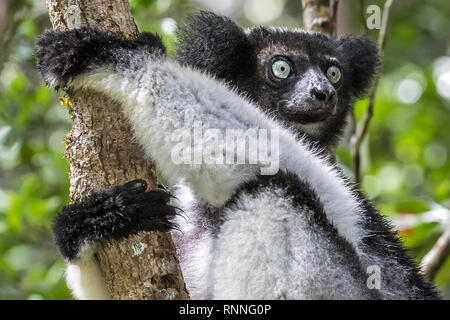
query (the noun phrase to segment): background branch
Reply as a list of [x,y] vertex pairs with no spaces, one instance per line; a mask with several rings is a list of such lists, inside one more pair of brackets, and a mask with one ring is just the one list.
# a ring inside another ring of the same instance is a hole
[[447,223],[447,226],[444,232],[430,251],[423,258],[421,263],[422,267],[422,271],[426,280],[432,283],[438,271],[442,266],[447,258],[450,254],[450,223]]
[[5,62],[9,55],[9,51],[11,43],[14,38],[15,34],[20,23],[20,21],[15,21],[14,16],[18,9],[19,9],[23,6],[24,2],[23,0],[4,0],[0,2],[0,49],[0,71],[1,71]]
[[[359,184],[361,179],[361,170],[360,166],[361,162],[360,155],[360,151],[361,145],[363,141],[367,134],[369,125],[373,115],[375,99],[377,89],[380,77],[380,71],[376,77],[372,88],[369,97],[369,101],[367,109],[360,123],[357,127],[354,134],[352,135],[350,143],[351,145],[351,151],[353,158],[353,169],[354,179],[357,184]],[[386,41],[386,33],[389,17],[390,11],[393,1],[394,0],[386,0],[384,7],[382,21],[382,25],[378,37],[378,43],[381,53],[384,50]],[[361,13],[364,14],[364,10],[361,10]]]
[[336,21],[338,4],[338,0],[302,0],[303,16],[303,22],[305,30],[322,32],[330,36],[335,36]]
[[367,24],[365,14],[365,7],[364,0],[359,0],[360,18],[361,18],[362,30],[361,35],[366,36],[367,36],[368,32]]

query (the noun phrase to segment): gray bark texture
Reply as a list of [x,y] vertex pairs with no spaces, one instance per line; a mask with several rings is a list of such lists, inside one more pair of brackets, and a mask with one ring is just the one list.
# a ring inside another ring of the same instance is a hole
[[310,31],[316,31],[324,33],[332,37],[334,31],[336,22],[335,21],[337,5],[337,0],[302,0],[303,16],[303,21],[304,29]]

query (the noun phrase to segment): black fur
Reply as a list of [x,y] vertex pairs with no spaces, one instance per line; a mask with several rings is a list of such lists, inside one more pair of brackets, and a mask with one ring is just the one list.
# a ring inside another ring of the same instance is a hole
[[[331,149],[336,145],[345,125],[346,116],[352,109],[353,101],[361,96],[370,86],[380,63],[378,48],[372,41],[364,37],[350,36],[335,41],[320,33],[285,31],[264,27],[252,28],[246,33],[233,22],[227,18],[204,12],[192,16],[179,32],[178,59],[180,63],[206,71],[220,79],[225,80],[242,94],[250,98],[264,110],[289,126],[301,122],[287,117],[280,110],[280,101],[288,99],[297,90],[305,90],[297,87],[301,81],[310,82],[304,75],[308,68],[313,68],[324,77],[330,62],[319,59],[318,55],[328,55],[337,59],[343,71],[343,79],[337,88],[337,113],[325,119],[320,134],[308,137]],[[265,61],[263,56],[286,56],[291,59],[296,69],[295,77],[291,77],[291,81],[284,81],[277,85],[269,80],[267,74],[267,66],[270,61]],[[297,103],[298,108],[303,108],[305,103]]]
[[437,299],[441,298],[437,291],[433,285],[425,281],[416,262],[409,256],[407,248],[403,246],[389,222],[381,215],[359,190],[355,189],[354,191],[357,195],[365,213],[363,225],[364,230],[371,236],[363,238],[363,244],[366,248],[364,251],[369,255],[384,256],[384,264],[390,261],[397,262],[401,265],[403,270],[398,270],[394,264],[388,264],[383,266],[383,271],[385,275],[382,279],[387,283],[382,284],[393,289],[401,290],[394,281],[397,272],[403,272],[407,270],[407,277],[408,286],[417,288],[415,292],[410,292],[411,299],[418,299],[422,300]]
[[202,11],[199,13],[190,17],[184,26],[178,30],[178,44],[177,49],[178,61],[183,65],[187,65],[207,72],[220,78],[231,82],[239,88],[242,92],[249,91],[242,88],[242,85],[249,83],[249,77],[256,75],[256,52],[242,29],[226,17],[215,15],[214,13]]
[[72,204],[63,208],[62,212],[56,216],[52,225],[55,241],[59,250],[64,257],[71,259],[76,257],[83,244],[110,238],[118,239],[142,230],[167,232],[175,226],[171,221],[177,213],[177,209],[169,204],[171,195],[166,189],[160,188],[146,192],[147,184],[144,180],[134,180],[123,185],[96,192],[86,197],[81,201]]
[[130,66],[129,59],[133,57],[133,52],[136,53],[148,52],[149,54],[156,53],[165,56],[166,50],[160,37],[151,33],[141,33],[137,39],[131,40],[122,39],[111,33],[98,31],[94,29],[83,27],[78,29],[73,29],[63,32],[59,32],[52,30],[47,30],[43,35],[38,38],[35,54],[38,62],[38,67],[48,85],[49,76],[55,76],[61,81],[53,88],[58,89],[69,81],[71,77],[78,75],[87,71],[91,65],[108,65],[120,63],[124,67]]
[[381,62],[378,45],[366,37],[359,36],[347,35],[338,40],[338,45],[337,49],[344,58],[345,64],[345,68],[350,75],[350,81],[347,83],[348,89],[354,97],[360,97],[365,94],[367,90],[371,85],[374,77],[377,72]]

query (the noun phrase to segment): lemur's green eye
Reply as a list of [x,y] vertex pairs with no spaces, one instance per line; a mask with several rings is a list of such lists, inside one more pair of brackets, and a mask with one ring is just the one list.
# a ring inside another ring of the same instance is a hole
[[278,78],[283,79],[285,79],[290,75],[291,71],[290,65],[285,61],[283,60],[278,60],[272,64],[272,71],[274,75]]
[[340,69],[336,66],[332,66],[328,68],[327,72],[327,76],[330,81],[334,84],[338,83],[341,78],[341,73]]

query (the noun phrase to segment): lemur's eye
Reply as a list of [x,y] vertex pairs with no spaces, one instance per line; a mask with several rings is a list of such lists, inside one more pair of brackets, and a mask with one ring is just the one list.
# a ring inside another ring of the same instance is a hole
[[336,66],[332,65],[334,66],[330,66],[327,71],[327,76],[330,81],[334,84],[338,83],[341,78],[341,73],[340,69]]
[[290,75],[291,71],[290,65],[285,61],[283,60],[276,60],[272,65],[272,71],[274,75],[278,78],[283,79],[285,79]]

